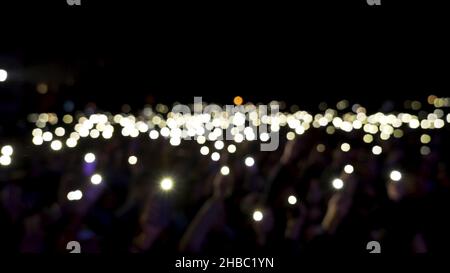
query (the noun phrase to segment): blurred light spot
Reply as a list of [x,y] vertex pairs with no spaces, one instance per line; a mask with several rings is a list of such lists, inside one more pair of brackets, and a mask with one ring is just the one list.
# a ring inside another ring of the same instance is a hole
[[230,153],[235,153],[236,151],[236,146],[234,144],[230,144],[227,148],[227,151]]
[[230,172],[230,170],[228,166],[223,166],[220,171],[222,175],[227,176]]
[[293,132],[288,132],[286,136],[287,140],[294,140],[295,138],[295,133]]
[[57,151],[61,150],[62,146],[62,142],[58,140],[55,140],[51,142],[51,146],[50,144],[52,150]]
[[81,191],[80,190],[76,190],[74,191],[70,191],[67,195],[67,199],[70,201],[74,201],[82,199],[83,195]]
[[61,127],[57,127],[55,130],[55,135],[60,137],[64,136],[65,132],[65,129]]
[[245,158],[245,165],[248,167],[252,167],[255,163],[255,159],[254,161],[253,157],[249,156]]
[[45,83],[38,83],[36,87],[37,92],[40,94],[46,94],[48,91],[48,85]]
[[14,151],[12,146],[10,145],[6,145],[2,147],[1,152],[2,154],[6,156],[10,156],[12,155]]
[[391,170],[390,177],[391,180],[396,182],[401,180],[402,176],[402,175],[399,171],[395,170],[393,170],[392,172]]
[[128,163],[131,165],[135,165],[136,164],[138,160],[136,156],[130,156],[128,159]]
[[158,131],[153,129],[153,130],[150,131],[149,136],[151,139],[156,139],[160,136],[159,135]]
[[343,143],[340,148],[342,148],[340,149],[344,152],[346,152],[350,151],[351,147],[350,148],[350,144],[346,143]]
[[240,106],[238,105],[242,105],[243,101],[243,98],[240,96],[236,96],[235,98],[234,96],[233,102],[234,104]]
[[316,146],[316,150],[320,153],[324,152],[326,148],[324,144],[319,144]]
[[173,180],[171,178],[165,177],[167,178],[163,178],[160,183],[160,188],[164,191],[169,191],[173,189]]
[[363,141],[366,143],[371,143],[373,140],[373,136],[370,134],[365,134],[363,138]]
[[297,203],[297,199],[294,195],[290,195],[288,198],[288,203],[291,205],[295,205]]
[[43,140],[41,136],[34,136],[32,140],[32,141],[34,145],[38,146],[43,144]]
[[71,137],[66,140],[66,145],[70,148],[72,148],[76,146],[77,144],[77,140],[74,138]]
[[345,164],[344,171],[344,172],[348,174],[352,174],[354,171],[354,167],[352,165],[348,164],[346,166]]
[[263,218],[263,214],[260,210],[256,210],[254,211],[252,216],[254,221],[258,222],[262,220]]
[[342,179],[337,178],[332,181],[332,186],[336,189],[338,190],[343,188],[344,184]]
[[6,166],[10,165],[12,160],[11,161],[11,157],[6,155],[2,155],[1,157],[0,155],[0,165],[5,166]]
[[373,145],[372,152],[374,155],[380,155],[382,152],[382,148],[380,146],[376,145],[374,147]]
[[63,122],[67,124],[71,124],[73,121],[73,117],[71,115],[67,114],[63,116]]
[[420,140],[422,144],[427,144],[431,141],[431,137],[427,134],[422,134]]
[[431,152],[430,148],[427,146],[423,146],[420,148],[420,152],[422,156],[423,155],[425,156],[430,154]]
[[220,158],[220,154],[217,152],[213,152],[211,155],[211,159],[214,161],[218,161]]
[[51,132],[44,132],[42,136],[43,140],[47,142],[51,141],[53,138],[53,136]]
[[224,142],[220,140],[219,140],[214,143],[214,147],[218,150],[220,150],[224,148]]
[[92,175],[90,180],[92,184],[97,185],[101,183],[103,179],[101,175],[99,174],[95,174],[93,175]]
[[202,146],[200,150],[200,153],[203,155],[207,155],[209,152],[209,148],[206,146]]
[[8,76],[8,74],[6,70],[2,69],[0,69],[0,82],[2,82],[6,81],[6,80]]
[[94,162],[96,158],[96,156],[92,153],[87,153],[86,155],[85,153],[84,160],[85,162],[90,163]]

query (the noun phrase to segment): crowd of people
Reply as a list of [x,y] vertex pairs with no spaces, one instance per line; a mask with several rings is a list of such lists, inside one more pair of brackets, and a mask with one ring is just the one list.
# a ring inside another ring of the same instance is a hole
[[[330,135],[322,129],[312,129],[292,140],[282,139],[279,149],[272,152],[260,152],[258,141],[245,141],[237,145],[237,151],[232,154],[223,149],[220,161],[213,161],[199,152],[199,145],[194,141],[183,141],[180,146],[172,147],[164,137],[152,140],[147,136],[128,138],[117,135],[108,140],[86,140],[74,148],[55,152],[46,147],[31,145],[29,135],[14,139],[14,164],[0,168],[0,241],[2,251],[28,253],[68,252],[66,248],[68,241],[79,241],[82,253],[187,253],[191,254],[282,253],[294,255],[314,253],[368,253],[366,246],[369,241],[379,241],[383,253],[407,254],[444,252],[449,239],[448,224],[445,220],[450,200],[448,128],[427,132],[431,135],[430,152],[425,155],[420,152],[420,137],[423,132],[406,128],[403,137],[378,142],[383,152],[377,156],[371,152],[372,145],[362,142],[362,132],[354,131],[350,134],[338,131]],[[173,182],[172,190],[161,190],[160,180],[169,176]],[[80,200],[68,200],[67,193],[77,189],[84,193]],[[103,177],[102,183],[94,186],[89,180],[94,171]],[[95,154],[96,161],[88,164],[83,157],[90,152]],[[393,182],[389,175],[394,170],[401,172],[401,179]],[[243,161],[249,155],[255,160],[254,166],[247,166]],[[344,182],[342,187],[333,187],[332,181],[338,177]],[[220,169],[225,163],[229,168],[229,175],[224,175]],[[344,141],[352,148],[345,152],[340,147]],[[132,155],[137,157],[137,164],[129,164],[128,159]],[[345,165],[352,165],[352,172],[343,170]]]

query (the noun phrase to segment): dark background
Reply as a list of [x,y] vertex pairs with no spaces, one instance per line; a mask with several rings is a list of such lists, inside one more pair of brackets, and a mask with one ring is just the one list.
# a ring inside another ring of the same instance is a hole
[[170,2],[165,5],[146,5],[138,1],[82,1],[82,6],[68,6],[63,0],[39,2],[17,1],[2,4],[2,33],[0,57],[3,66],[9,66],[10,79],[24,89],[22,96],[28,98],[36,97],[35,82],[47,82],[51,90],[63,97],[76,99],[79,108],[94,100],[103,109],[114,110],[125,102],[140,108],[146,101],[171,102],[178,100],[192,103],[194,95],[203,96],[204,100],[230,103],[234,95],[242,95],[246,101],[266,101],[281,99],[297,103],[305,108],[314,107],[322,100],[332,101],[344,98],[378,108],[385,99],[424,99],[430,94],[445,95],[448,88],[448,54],[445,36],[445,7],[437,1],[383,1],[382,6],[368,6],[364,0],[342,1],[304,1],[297,5],[279,5],[253,2],[242,4],[220,2],[216,5],[204,3],[184,4]]

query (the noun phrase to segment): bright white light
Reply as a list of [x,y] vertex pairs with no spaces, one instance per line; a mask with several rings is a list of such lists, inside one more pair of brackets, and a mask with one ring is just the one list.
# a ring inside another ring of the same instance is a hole
[[288,203],[291,205],[295,205],[297,203],[297,199],[294,195],[290,195],[288,198]]
[[234,136],[234,140],[236,143],[240,143],[244,140],[244,136],[241,134],[239,133]]
[[257,210],[256,209],[253,213],[253,220],[257,222],[261,221],[263,218],[263,213],[261,211]]
[[266,142],[268,141],[270,137],[268,133],[265,132],[260,134],[260,139],[262,142]]
[[170,191],[173,187],[173,180],[170,178],[165,178],[161,180],[160,185],[161,189],[164,191]]
[[2,155],[1,157],[0,155],[0,165],[5,166],[7,166],[11,164],[11,157],[6,155]]
[[67,194],[67,198],[69,201],[73,201],[80,200],[83,196],[82,192],[79,190],[74,190],[76,191],[72,191]]
[[153,129],[153,130],[150,131],[149,135],[151,139],[156,139],[160,136],[159,135],[158,131]]
[[47,142],[52,140],[53,138],[53,136],[51,132],[44,132],[42,136],[43,140]]
[[220,140],[219,140],[215,142],[214,145],[217,150],[220,150],[224,148],[224,142]]
[[97,185],[101,183],[103,179],[101,175],[99,174],[96,174],[92,175],[92,176],[90,180],[92,184]]
[[344,152],[346,152],[350,151],[350,144],[346,143],[343,143],[341,146],[341,150]]
[[227,176],[230,172],[230,170],[228,166],[223,166],[220,171],[222,175]]
[[174,137],[170,138],[170,141],[169,141],[172,146],[176,146],[180,145],[181,141],[182,140],[178,137]]
[[203,136],[201,135],[197,137],[197,143],[200,144],[204,144],[206,142],[206,138]]
[[253,158],[250,156],[248,156],[245,160],[245,164],[247,167],[251,167],[253,166],[255,162]]
[[234,144],[230,144],[227,148],[227,151],[230,153],[235,153],[236,151],[236,146]]
[[135,165],[136,164],[138,160],[136,156],[130,156],[128,159],[128,163],[131,165]]
[[58,137],[64,136],[65,132],[65,129],[63,127],[59,127],[55,129],[55,135],[60,136]]
[[92,129],[90,132],[90,134],[89,134],[91,138],[95,138],[94,139],[99,137],[100,136],[100,132],[96,129]]
[[391,180],[396,182],[401,180],[402,176],[402,175],[399,171],[395,170],[390,173],[390,178]]
[[52,150],[57,151],[61,150],[62,146],[62,145],[61,141],[57,140],[55,140],[51,142],[51,146],[50,144]]
[[94,162],[96,158],[96,156],[92,153],[88,153],[86,154],[85,154],[84,158],[85,162],[90,163]]
[[209,152],[209,148],[206,146],[202,146],[200,150],[200,153],[203,155],[207,155]]
[[1,152],[3,155],[7,156],[11,156],[13,153],[13,147],[10,145],[6,145],[2,147]]
[[2,82],[6,81],[8,74],[6,70],[2,69],[0,69],[0,82]]
[[211,154],[211,159],[214,161],[218,161],[220,158],[220,154],[217,152],[215,152]]
[[42,137],[40,136],[37,136],[33,137],[32,141],[34,145],[42,145],[43,141]]
[[72,148],[76,146],[77,144],[77,140],[74,138],[70,138],[66,140],[66,145],[70,148]]
[[161,127],[160,134],[164,137],[168,137],[170,135],[170,131],[167,127],[163,127],[162,129]]
[[376,145],[372,148],[372,153],[375,155],[380,155],[382,152],[382,148],[380,146]]
[[332,181],[332,186],[336,189],[338,190],[343,188],[344,184],[344,183],[341,179],[337,178]]
[[346,166],[345,164],[344,171],[344,172],[348,174],[352,174],[354,170],[354,167],[352,165],[348,164]]

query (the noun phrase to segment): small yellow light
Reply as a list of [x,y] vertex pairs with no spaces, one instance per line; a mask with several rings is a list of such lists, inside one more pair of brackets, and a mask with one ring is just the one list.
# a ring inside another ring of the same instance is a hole
[[326,148],[324,144],[319,144],[316,146],[316,150],[320,153],[324,152]]
[[346,152],[350,151],[350,144],[346,143],[343,143],[341,146],[341,150],[344,152]]
[[243,102],[243,98],[241,96],[238,96],[234,97],[233,101],[235,105],[240,106],[238,105],[242,105]]

